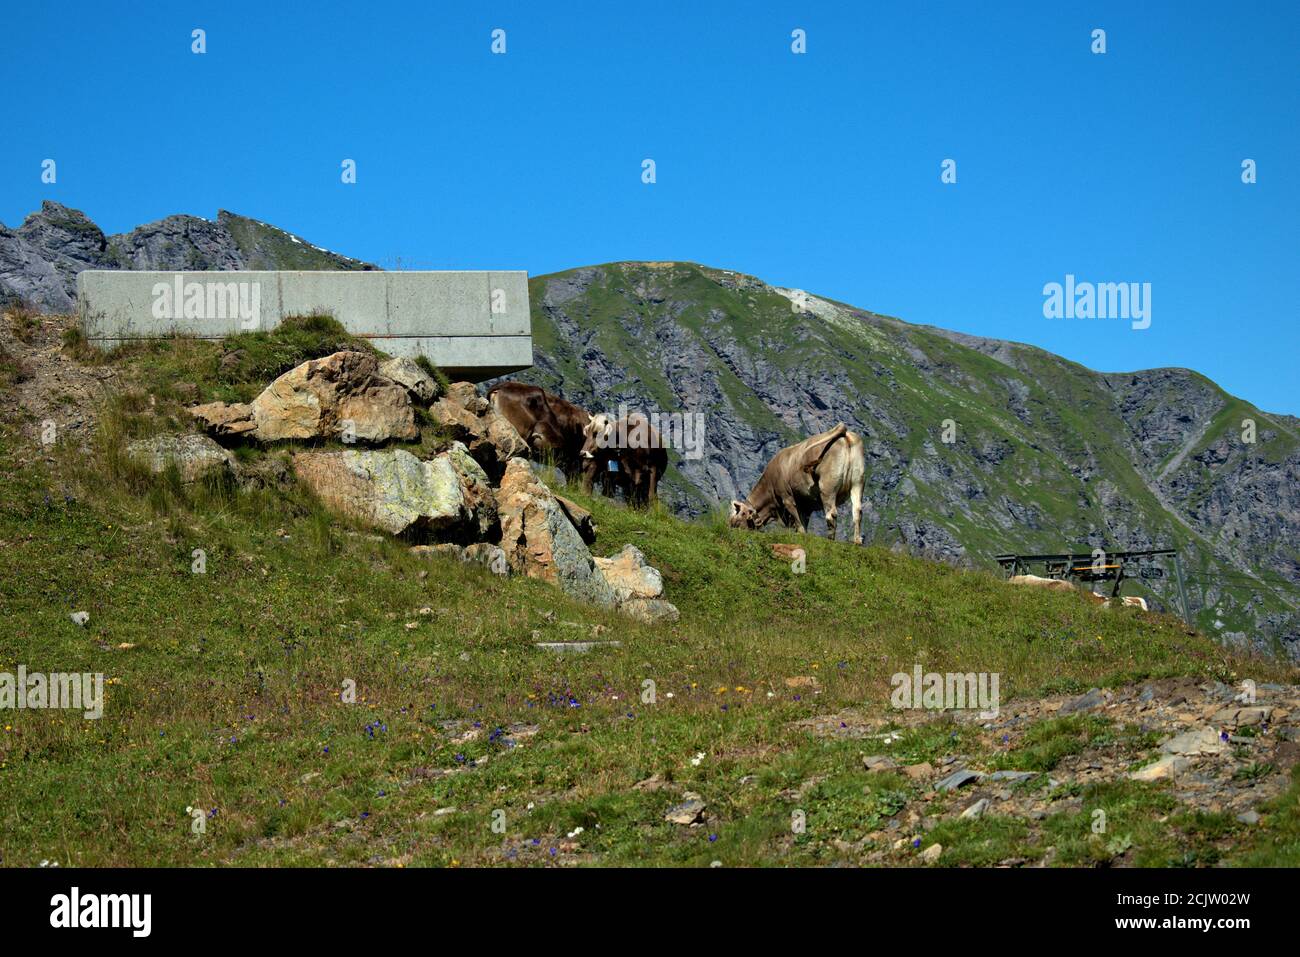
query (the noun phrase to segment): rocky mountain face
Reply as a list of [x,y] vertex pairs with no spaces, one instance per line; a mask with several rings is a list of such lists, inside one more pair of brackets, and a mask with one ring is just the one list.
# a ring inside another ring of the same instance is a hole
[[[1300,658],[1300,419],[1262,412],[1187,369],[1161,369],[1119,374],[1098,373],[1033,347],[918,326],[739,274],[686,263],[614,263],[531,279],[535,367],[517,378],[545,386],[593,410],[700,414],[704,432],[698,455],[674,450],[662,497],[682,514],[702,514],[748,492],[771,456],[784,445],[844,421],[864,436],[868,468],[865,534],[868,540],[967,567],[995,568],[995,554],[1174,547],[1180,551],[1194,623],[1223,642]],[[0,227],[0,300],[22,298],[51,313],[71,310],[79,269],[372,268],[257,221],[222,211],[215,222],[179,215],[108,238],[80,212],[49,202],[15,231]],[[1171,566],[1164,578],[1126,581],[1124,593],[1145,595],[1156,609],[1180,609]]]
[[[699,514],[746,493],[780,447],[844,421],[863,435],[867,453],[866,539],[965,566],[996,568],[994,555],[1167,547],[1179,548],[1194,623],[1224,641],[1300,658],[1300,425],[1294,418],[1263,413],[1187,369],[1161,369],[1122,374],[1097,373],[1033,347],[917,326],[731,272],[682,263],[616,263],[534,278],[531,287],[536,366],[522,375],[596,411],[702,412],[705,436],[700,457],[675,452],[663,495],[678,511]],[[1179,610],[1172,566],[1164,578],[1126,581],[1124,593],[1145,595],[1158,609]]]
[[49,313],[72,312],[76,299],[75,276],[83,269],[185,270],[236,269],[374,269],[371,265],[324,250],[273,226],[222,210],[215,222],[189,215],[176,215],[109,237],[82,212],[45,200],[40,211],[31,215],[15,230],[0,224],[0,302],[21,300]]

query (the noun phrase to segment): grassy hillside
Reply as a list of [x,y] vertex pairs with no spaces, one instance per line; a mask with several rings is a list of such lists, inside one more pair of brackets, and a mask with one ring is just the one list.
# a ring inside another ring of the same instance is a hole
[[[1169,617],[1097,608],[1078,595],[1016,590],[993,577],[872,548],[807,539],[808,573],[795,575],[767,546],[795,538],[735,532],[714,519],[685,523],[661,511],[640,514],[568,489],[599,521],[598,555],[634,542],[662,572],[682,622],[654,629],[575,603],[541,582],[498,578],[457,562],[414,558],[402,543],[347,526],[289,482],[216,483],[194,488],[132,469],[119,452],[126,436],[177,425],[183,400],[246,396],[257,378],[340,344],[326,324],[215,344],[164,340],[111,359],[115,384],[88,447],[37,448],[24,417],[7,402],[0,432],[0,618],[0,670],[103,672],[108,682],[105,717],[89,722],[76,712],[0,712],[0,864],[370,864],[391,866],[517,864],[807,865],[846,859],[843,847],[926,806],[947,849],[943,863],[1090,862],[1101,852],[1075,835],[1080,791],[1037,824],[998,815],[956,822],[917,780],[864,770],[861,756],[878,747],[860,737],[810,734],[807,721],[900,730],[891,753],[915,763],[959,753],[988,768],[1011,765],[1043,772],[1024,785],[1057,800],[1048,773],[1063,756],[1102,746],[1128,762],[1154,754],[1151,734],[1095,716],[1050,721],[1000,739],[975,725],[889,711],[890,675],[920,664],[928,671],[1000,672],[1003,701],[1171,676],[1296,681],[1287,667],[1230,653]],[[1116,853],[1137,864],[1300,861],[1295,783],[1255,830],[1228,820],[1178,817],[1167,785],[1123,782],[1104,795],[1135,836]],[[663,814],[690,789],[709,807],[701,828],[668,823]],[[622,645],[558,657],[533,643],[595,637]],[[276,453],[241,452],[244,467],[271,477]],[[792,810],[807,811],[807,832],[791,834]],[[910,845],[886,860],[901,865],[920,860]],[[205,551],[206,573],[193,573],[194,549]],[[340,700],[346,682],[356,682],[356,704]],[[68,618],[75,610],[91,615],[83,628]]]

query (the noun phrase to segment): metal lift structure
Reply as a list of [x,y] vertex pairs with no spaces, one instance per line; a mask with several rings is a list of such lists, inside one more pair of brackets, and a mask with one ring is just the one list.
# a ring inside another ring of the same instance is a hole
[[1043,577],[1095,585],[1099,582],[1114,581],[1110,597],[1117,597],[1125,578],[1158,579],[1165,577],[1165,569],[1155,562],[1159,559],[1171,558],[1184,620],[1192,628],[1184,581],[1177,552],[1173,549],[1156,549],[1125,551],[1113,551],[1099,549],[1093,552],[1025,555],[1017,554],[1001,554],[995,558],[1005,571],[1008,578],[1021,574],[1031,574],[1040,569]]

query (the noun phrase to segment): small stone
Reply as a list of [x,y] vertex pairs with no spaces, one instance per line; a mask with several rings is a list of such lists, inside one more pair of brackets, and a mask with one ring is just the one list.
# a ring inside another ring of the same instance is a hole
[[1191,763],[1188,759],[1179,755],[1169,755],[1152,764],[1131,773],[1128,778],[1138,781],[1153,781],[1167,779],[1187,769]]
[[76,625],[84,627],[89,622],[89,614],[84,611],[79,611],[71,613],[70,618]]
[[1260,819],[1260,815],[1252,809],[1237,815],[1235,820],[1248,825],[1254,825],[1258,823]]
[[927,863],[933,863],[938,861],[943,852],[943,845],[935,843],[926,848],[920,855],[921,860]]
[[1268,721],[1272,708],[1268,706],[1244,707],[1223,709],[1214,715],[1213,722],[1217,725],[1234,728],[1238,727],[1258,725]]
[[975,771],[963,769],[954,772],[936,783],[935,790],[940,791],[948,791],[955,790],[969,783],[979,780],[983,775]]
[[1092,710],[1105,702],[1102,693],[1099,688],[1094,688],[1085,694],[1064,703],[1058,712],[1062,715]]
[[1213,728],[1202,728],[1198,730],[1187,731],[1172,738],[1161,745],[1161,750],[1169,754],[1180,755],[1199,755],[1220,754],[1227,750],[1228,746]]
[[983,815],[990,805],[990,801],[986,798],[981,798],[969,806],[960,814],[960,818],[973,820],[979,818]]
[[684,793],[682,802],[669,808],[665,816],[666,821],[681,825],[690,825],[699,821],[702,816],[706,806],[698,794],[689,791]]
[[[589,641],[567,642],[538,642],[534,643],[536,648],[561,654],[583,654],[600,647],[611,647],[616,648],[621,647],[621,641]],[[534,631],[534,635],[540,634]]]
[[994,781],[1004,781],[1021,782],[1034,777],[1037,772],[1006,770],[1002,770],[991,773],[990,779]]
[[863,764],[867,771],[879,771],[892,770],[898,768],[898,763],[892,757],[881,755],[863,756]]
[[904,774],[910,779],[915,780],[923,780],[932,776],[935,772],[934,767],[928,762],[923,762],[902,768]]
[[804,675],[806,676],[793,676],[783,679],[787,688],[809,688],[816,689],[820,687],[818,679],[814,676]]

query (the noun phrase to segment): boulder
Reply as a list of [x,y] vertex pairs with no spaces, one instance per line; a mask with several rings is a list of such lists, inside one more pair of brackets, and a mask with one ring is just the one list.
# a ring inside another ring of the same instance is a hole
[[462,443],[454,441],[449,449],[440,454],[448,458],[460,481],[466,506],[472,512],[477,528],[477,538],[485,538],[497,528],[497,512],[495,494],[487,474]]
[[476,384],[469,382],[461,381],[449,384],[447,398],[476,415],[482,414],[489,409],[489,403],[487,399],[479,395]]
[[327,507],[369,526],[397,535],[411,532],[456,533],[473,527],[475,512],[466,500],[461,478],[448,455],[444,454],[423,462],[408,451],[396,450],[348,450],[333,452],[298,452],[293,457],[293,468],[298,479],[311,488]]
[[494,574],[505,577],[511,573],[504,551],[499,546],[484,542],[464,546],[450,543],[412,546],[411,553],[421,557],[426,557],[440,555],[467,563],[480,564],[486,567]]
[[175,464],[183,482],[188,483],[196,481],[209,471],[215,469],[235,471],[235,460],[231,453],[206,436],[195,434],[162,434],[150,438],[132,441],[126,447],[127,457],[146,466],[155,474],[161,474],[170,465]]
[[500,546],[485,542],[480,542],[464,547],[462,554],[462,560],[471,563],[481,564],[488,568],[493,574],[501,576],[509,576],[510,568],[504,551]]
[[414,360],[406,357],[397,357],[384,361],[379,366],[379,374],[395,382],[405,388],[412,398],[426,405],[439,397],[440,387],[437,381],[423,370]]
[[626,544],[621,552],[611,557],[594,559],[595,563],[612,587],[619,603],[632,598],[645,599],[657,599],[664,593],[661,572],[646,563],[642,552],[632,544]]
[[301,364],[273,381],[251,404],[256,438],[263,442],[285,439],[343,438],[376,443],[391,440],[413,440],[419,436],[410,399],[405,388],[380,374],[376,357],[367,353],[345,351]]
[[497,495],[498,510],[501,526],[501,545],[509,567],[517,573],[551,582],[575,598],[605,607],[612,607],[618,602],[613,589],[601,573],[582,539],[547,486],[538,479],[528,461],[521,458],[511,458],[506,465]]
[[473,457],[495,478],[501,477],[510,459],[528,455],[528,447],[508,420],[491,408],[486,399],[480,398],[471,383],[452,383],[446,396],[429,406],[429,415],[435,422],[449,433],[450,437],[464,443]]
[[619,612],[635,620],[645,624],[656,624],[677,622],[680,618],[680,612],[672,603],[662,599],[631,598],[618,605]]
[[191,407],[188,411],[211,435],[229,437],[240,437],[252,433],[256,427],[251,404],[213,402]]

